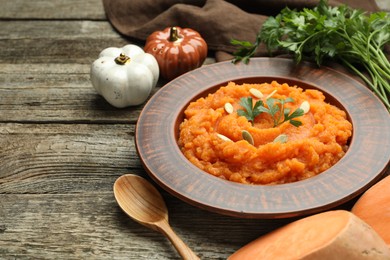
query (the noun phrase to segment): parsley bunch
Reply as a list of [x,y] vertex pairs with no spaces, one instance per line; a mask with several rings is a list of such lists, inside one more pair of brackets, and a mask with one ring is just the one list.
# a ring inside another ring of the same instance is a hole
[[[244,41],[232,40],[232,44],[239,46],[233,62],[241,61],[248,63],[250,58],[255,52],[261,41],[265,43],[269,51],[280,49],[293,52],[298,63],[305,57],[312,57],[320,66],[325,58],[337,58],[347,67],[362,78],[381,100],[390,111],[390,63],[383,51],[384,45],[390,42],[390,14],[383,12],[376,12],[369,15],[360,10],[353,9],[345,5],[334,7],[328,6],[327,0],[320,0],[319,4],[313,9],[306,8],[300,11],[284,8],[277,16],[268,18],[263,25],[255,43]],[[361,72],[361,65],[368,72],[368,76]]]

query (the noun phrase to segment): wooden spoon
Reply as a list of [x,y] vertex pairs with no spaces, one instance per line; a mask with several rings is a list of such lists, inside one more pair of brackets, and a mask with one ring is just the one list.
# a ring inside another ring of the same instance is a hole
[[161,233],[167,237],[171,242],[183,259],[199,259],[191,249],[178,237],[169,224],[168,219],[168,211],[165,203],[161,195],[153,185],[143,178],[139,176],[131,174],[127,174],[118,178],[114,184],[114,194],[117,201],[122,210],[129,216],[136,221],[145,226]]

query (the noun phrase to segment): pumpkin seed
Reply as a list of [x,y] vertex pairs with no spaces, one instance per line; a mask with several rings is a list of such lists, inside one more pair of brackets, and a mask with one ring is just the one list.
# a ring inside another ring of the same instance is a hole
[[273,141],[275,143],[277,142],[282,143],[286,143],[288,140],[288,136],[284,134],[280,134],[280,135],[276,137]]
[[259,98],[259,99],[263,97],[263,93],[259,90],[254,88],[251,88],[249,91],[254,97]]
[[228,103],[225,103],[224,107],[225,111],[229,114],[233,113],[234,109],[231,103],[227,102]]
[[246,130],[242,130],[242,136],[244,140],[246,140],[249,144],[254,145],[254,140],[251,134]]
[[217,132],[217,136],[221,139],[225,141],[231,141],[232,143],[232,140],[225,136],[221,134],[218,134]]
[[276,89],[270,93],[266,98],[267,99],[271,98],[277,91]]
[[308,101],[304,101],[300,106],[300,107],[304,112],[305,114],[309,112],[310,110],[310,103]]

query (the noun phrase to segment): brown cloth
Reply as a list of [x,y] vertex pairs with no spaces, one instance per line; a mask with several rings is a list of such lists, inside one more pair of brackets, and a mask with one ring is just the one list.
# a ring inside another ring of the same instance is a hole
[[[234,51],[235,47],[230,44],[231,39],[243,40],[247,41],[254,42],[263,22],[271,15],[275,15],[287,5],[290,9],[307,7],[311,8],[317,5],[320,0],[231,0],[227,1],[219,0],[189,0],[185,1],[175,0],[103,0],[104,7],[107,17],[113,26],[119,33],[132,39],[144,41],[152,32],[162,30],[167,27],[176,26],[193,29],[199,32],[206,41],[210,51],[219,52],[221,51],[230,53]],[[370,12],[379,11],[379,8],[374,0],[365,0],[361,1],[351,0],[328,0],[329,5],[335,5],[346,4],[353,8],[360,9]],[[266,56],[268,53],[265,47],[261,46],[256,56]],[[228,59],[225,56],[217,55],[217,60]]]

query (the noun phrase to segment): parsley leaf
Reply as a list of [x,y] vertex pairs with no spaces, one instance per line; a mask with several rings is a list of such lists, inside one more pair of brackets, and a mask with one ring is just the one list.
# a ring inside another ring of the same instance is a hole
[[245,110],[241,110],[241,109],[237,111],[238,115],[243,116],[244,116],[249,120],[247,121],[251,121],[253,125],[255,117],[262,113],[261,107],[263,106],[263,101],[259,100],[255,103],[255,106],[253,106],[253,101],[251,97],[244,97],[240,99],[240,103],[239,104],[244,107]]
[[255,43],[252,43],[248,41],[241,41],[234,39],[232,39],[230,43],[233,45],[240,46],[240,47],[237,51],[233,53],[234,56],[233,63],[240,61],[244,62],[245,64],[249,63],[250,57],[254,55],[261,41],[260,36],[259,34],[256,39]]
[[288,121],[293,125],[297,127],[303,124],[299,121],[293,119],[304,115],[304,113],[303,109],[299,108],[290,114],[290,108],[285,108],[284,104],[294,102],[294,100],[290,97],[289,97],[285,99],[277,99],[271,98],[267,99],[266,104],[267,102],[269,114],[272,116],[274,123],[274,127],[275,127],[283,123]]

